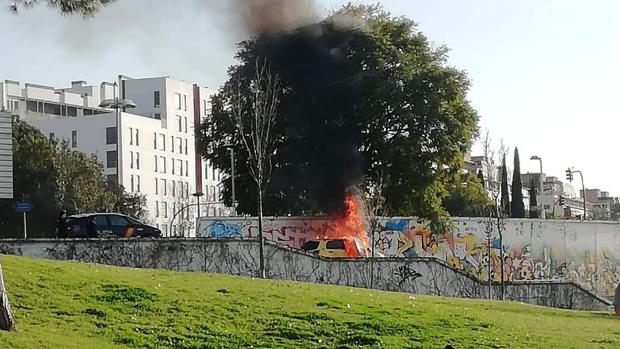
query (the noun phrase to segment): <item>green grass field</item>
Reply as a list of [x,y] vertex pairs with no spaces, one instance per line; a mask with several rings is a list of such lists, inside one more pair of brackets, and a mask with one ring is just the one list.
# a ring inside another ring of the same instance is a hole
[[0,348],[277,348],[443,348],[447,343],[460,348],[620,348],[620,321],[608,314],[558,310],[520,304],[427,297],[352,288],[270,281],[215,275],[120,268],[76,263],[36,260],[0,255],[11,302],[18,322],[17,332],[0,334]]

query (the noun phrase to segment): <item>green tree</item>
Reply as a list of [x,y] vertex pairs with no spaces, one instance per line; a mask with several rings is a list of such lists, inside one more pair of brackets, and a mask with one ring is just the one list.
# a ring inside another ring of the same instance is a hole
[[449,194],[443,201],[443,205],[451,216],[462,217],[481,217],[488,216],[488,213],[493,209],[494,205],[493,201],[489,198],[479,178],[471,172],[465,175],[455,176],[455,181],[448,188]]
[[93,15],[103,7],[115,2],[117,0],[9,0],[9,9],[14,13],[18,13],[21,9],[35,6],[42,3],[47,4],[48,6],[57,10],[64,15],[80,14],[83,16],[88,17]]
[[[33,203],[34,209],[28,215],[29,231],[32,237],[42,237],[54,232],[55,223],[59,210],[56,199],[58,170],[55,165],[56,151],[54,144],[42,134],[26,124],[21,122],[15,122],[13,128],[13,160],[14,182],[14,200],[27,200]],[[22,236],[22,214],[15,212],[12,201],[2,200],[0,204],[0,231],[3,237],[17,237]]]
[[619,221],[620,219],[620,203],[613,203],[610,210],[610,219],[614,221]]
[[[447,49],[433,46],[410,19],[393,16],[377,6],[357,6],[347,5],[335,15],[319,23],[275,36],[265,36],[241,43],[237,57],[239,64],[229,68],[229,79],[212,100],[212,114],[202,125],[200,139],[203,155],[217,167],[229,172],[230,164],[226,144],[233,143],[236,156],[236,175],[238,208],[240,213],[256,214],[256,187],[247,167],[248,159],[234,127],[230,122],[231,106],[240,87],[245,101],[250,100],[249,82],[255,74],[255,61],[266,59],[283,84],[277,127],[273,129],[275,141],[272,180],[265,190],[265,213],[270,214],[329,214],[333,203],[343,202],[344,189],[368,181],[377,182],[376,173],[382,173],[391,180],[385,191],[387,200],[394,203],[388,213],[394,215],[417,215],[436,220],[448,216],[442,204],[452,177],[463,167],[463,156],[477,132],[478,116],[465,97],[470,83],[465,73],[447,65]],[[353,27],[344,27],[338,20],[344,13],[365,22],[364,30]],[[225,181],[224,194],[225,202],[230,203],[230,181]]]
[[501,177],[501,190],[500,207],[500,211],[503,216],[509,217],[511,212],[510,207],[510,197],[508,187],[507,169],[506,164],[506,159],[505,154],[502,158]]
[[523,189],[521,177],[520,166],[520,161],[519,157],[518,148],[515,148],[514,157],[514,165],[512,181],[512,192],[511,215],[512,218],[525,218],[525,208],[523,200]]

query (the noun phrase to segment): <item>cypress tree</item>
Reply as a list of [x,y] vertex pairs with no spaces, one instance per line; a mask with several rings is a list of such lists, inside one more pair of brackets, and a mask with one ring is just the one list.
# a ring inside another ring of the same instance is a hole
[[511,214],[512,218],[525,218],[525,208],[524,206],[522,189],[523,187],[521,178],[520,165],[520,161],[519,157],[518,148],[515,148],[514,157],[514,165],[512,183],[512,191]]

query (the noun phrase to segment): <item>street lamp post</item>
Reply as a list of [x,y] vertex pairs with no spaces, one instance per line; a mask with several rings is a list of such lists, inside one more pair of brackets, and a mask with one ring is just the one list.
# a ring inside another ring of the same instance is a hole
[[230,154],[231,162],[231,197],[232,199],[231,204],[235,216],[237,215],[236,206],[236,200],[235,179],[235,168],[234,153],[234,149],[232,144],[226,144],[225,147],[229,150]]
[[200,218],[200,198],[205,195],[201,192],[197,192],[192,194],[193,197],[196,197],[197,201],[197,217]]
[[544,188],[543,173],[543,169],[542,160],[539,156],[533,155],[530,160],[539,161],[540,167],[539,177],[540,183],[540,196],[541,200],[540,205],[541,218],[546,220],[546,213],[544,207]]
[[115,81],[114,86],[114,95],[113,99],[106,99],[102,101],[98,106],[102,108],[115,109],[115,123],[117,135],[116,146],[116,158],[117,162],[116,167],[117,184],[121,185],[121,181],[120,166],[121,166],[120,145],[122,140],[121,121],[121,116],[120,109],[135,108],[136,104],[132,101],[128,99],[120,99],[116,95],[117,84]]

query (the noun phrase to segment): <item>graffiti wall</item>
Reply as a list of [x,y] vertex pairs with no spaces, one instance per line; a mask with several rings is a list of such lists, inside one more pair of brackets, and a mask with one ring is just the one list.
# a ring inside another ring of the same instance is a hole
[[[409,217],[383,218],[373,235],[375,251],[386,257],[432,257],[437,258],[486,282],[489,278],[498,282],[503,278],[508,281],[531,280],[563,280],[574,281],[599,294],[611,296],[620,280],[620,223],[515,219],[505,220],[501,226],[501,241],[497,222],[484,218],[454,218],[452,228],[446,233],[433,233],[427,220]],[[295,248],[300,248],[307,241],[322,235],[334,225],[329,218],[285,217],[265,219],[264,232],[266,239]],[[257,219],[253,218],[202,218],[198,224],[197,236],[217,238],[224,237],[258,237]]]
[[[187,272],[208,272],[253,277],[259,275],[258,239],[180,239],[121,239],[13,240],[0,240],[0,253],[47,259],[66,260],[139,268],[157,268]],[[267,277],[274,279],[328,284],[430,295],[483,299],[500,297],[500,285],[493,285],[490,290],[486,284],[434,258],[383,258],[372,262],[367,259],[324,259],[270,242],[265,245],[265,264]],[[506,284],[505,299],[546,306],[573,309],[594,310],[607,310],[608,303],[572,283],[552,281],[546,282],[512,283]]]

